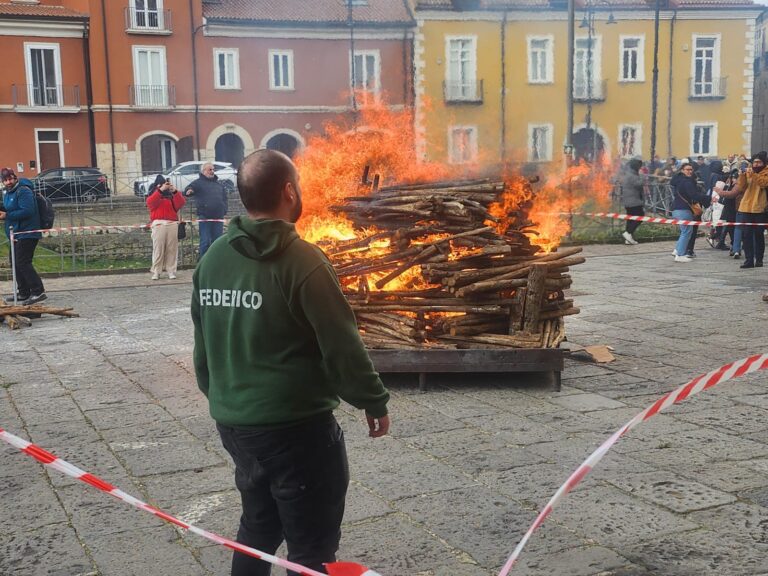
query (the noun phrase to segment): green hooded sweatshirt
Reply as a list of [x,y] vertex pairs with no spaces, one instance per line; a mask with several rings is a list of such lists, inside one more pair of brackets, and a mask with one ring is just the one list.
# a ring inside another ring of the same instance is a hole
[[389,396],[372,364],[361,340],[353,313],[343,294],[332,266],[320,249],[300,239],[293,224],[280,220],[256,220],[239,216],[230,222],[226,236],[215,242],[200,261],[193,278],[194,291],[191,304],[195,341],[193,359],[199,387],[208,398],[211,417],[218,423],[231,426],[277,426],[302,420],[336,409],[340,398],[375,417],[386,416]]

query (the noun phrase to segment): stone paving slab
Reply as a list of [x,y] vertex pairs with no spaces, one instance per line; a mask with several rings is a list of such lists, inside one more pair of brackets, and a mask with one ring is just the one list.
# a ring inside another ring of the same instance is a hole
[[[386,378],[392,392],[392,436],[378,440],[368,438],[361,414],[346,404],[337,413],[348,444],[352,477],[339,557],[367,563],[385,576],[492,576],[498,570],[540,509],[579,463],[616,429],[668,391],[721,364],[768,349],[768,307],[759,298],[768,281],[763,270],[741,271],[735,262],[702,245],[695,263],[673,264],[670,243],[586,247],[587,263],[573,268],[574,297],[583,314],[566,319],[572,343],[613,345],[616,362],[600,365],[568,358],[560,394],[554,392],[548,374],[433,375],[424,394],[412,375]],[[192,328],[188,312],[191,272],[184,270],[176,281],[151,282],[146,274],[46,279],[51,304],[74,306],[81,319],[42,318],[20,331],[0,330],[0,425],[165,510],[230,538],[236,532],[240,506],[229,457],[222,448],[191,370]],[[754,576],[768,573],[768,378],[761,372],[704,393],[633,429],[559,506],[530,541],[512,575],[635,576],[727,575]],[[194,535],[187,534],[42,466],[7,447],[0,448],[0,576],[123,576],[227,576],[231,553]]]

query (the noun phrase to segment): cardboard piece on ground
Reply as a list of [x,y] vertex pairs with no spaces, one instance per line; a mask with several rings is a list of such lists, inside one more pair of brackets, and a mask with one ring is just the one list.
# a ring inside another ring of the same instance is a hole
[[607,345],[594,345],[585,347],[572,343],[568,343],[567,348],[572,354],[575,359],[588,359],[591,361],[599,363],[606,363],[614,361],[616,357],[610,352],[614,349]]

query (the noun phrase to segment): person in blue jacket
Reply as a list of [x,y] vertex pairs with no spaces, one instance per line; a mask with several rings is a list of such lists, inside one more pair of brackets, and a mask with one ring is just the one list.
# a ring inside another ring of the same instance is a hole
[[[16,301],[27,305],[42,301],[47,298],[42,280],[33,266],[33,258],[38,243],[42,235],[39,231],[41,227],[37,203],[32,183],[26,179],[19,179],[12,168],[3,168],[0,173],[5,192],[3,203],[3,209],[0,213],[0,220],[4,220],[6,234],[10,240],[10,231],[13,227],[14,243],[11,260],[15,267],[15,273],[17,288]],[[14,302],[14,295],[10,295],[5,302]]]
[[226,190],[214,172],[214,165],[208,162],[202,166],[199,178],[190,184],[184,191],[184,197],[194,196],[199,223],[199,259],[203,256],[214,241],[223,234],[224,221],[228,208],[228,200]]
[[[670,182],[674,192],[673,210],[672,214],[674,219],[691,221],[700,219],[701,214],[695,215],[693,211],[693,204],[700,204],[703,208],[710,205],[710,196],[699,191],[693,165],[689,162],[684,162],[682,166],[680,172],[673,177]],[[695,238],[696,226],[679,224],[680,234],[673,254],[675,262],[683,263],[692,261],[693,247],[691,240]]]

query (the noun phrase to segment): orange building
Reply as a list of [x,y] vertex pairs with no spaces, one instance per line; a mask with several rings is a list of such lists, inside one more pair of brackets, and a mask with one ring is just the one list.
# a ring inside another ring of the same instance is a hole
[[127,192],[126,175],[159,171],[184,160],[213,159],[238,163],[243,156],[260,147],[276,148],[291,154],[304,145],[308,136],[321,130],[323,123],[353,110],[357,103],[350,95],[353,88],[387,100],[393,106],[412,106],[412,49],[415,24],[407,0],[283,0],[277,3],[263,0],[0,0],[0,51],[8,61],[0,89],[0,117],[13,129],[14,139],[0,138],[0,164],[22,164],[27,176],[55,166],[96,165],[116,180],[116,192]]

